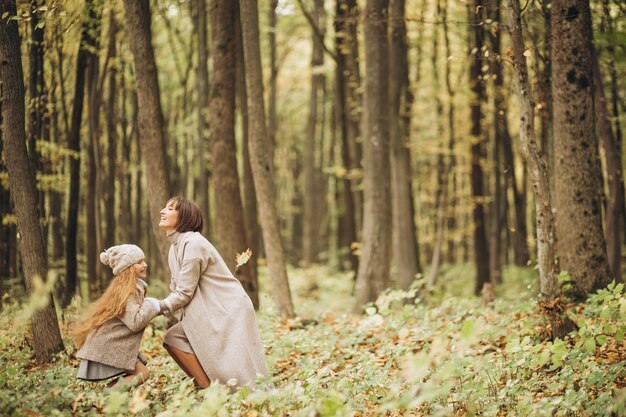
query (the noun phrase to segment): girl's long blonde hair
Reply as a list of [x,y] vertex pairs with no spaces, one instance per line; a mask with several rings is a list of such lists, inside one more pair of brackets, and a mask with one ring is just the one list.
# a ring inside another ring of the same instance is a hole
[[129,298],[133,296],[141,298],[142,294],[137,288],[135,276],[132,268],[128,267],[116,276],[115,276],[102,296],[95,302],[91,308],[91,313],[86,317],[74,325],[70,333],[78,350],[82,347],[91,331],[96,330],[109,320],[115,317],[119,317],[123,315]]

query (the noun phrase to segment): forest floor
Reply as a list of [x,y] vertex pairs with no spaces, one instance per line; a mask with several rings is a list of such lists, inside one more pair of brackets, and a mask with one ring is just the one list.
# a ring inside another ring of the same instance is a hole
[[[402,299],[413,294],[394,291],[385,294],[361,316],[352,315],[352,276],[320,267],[289,270],[295,308],[303,319],[285,320],[278,317],[267,294],[262,294],[259,322],[266,349],[272,388],[250,392],[246,388],[231,395],[221,384],[196,392],[193,385],[161,347],[166,325],[164,317],[156,318],[145,332],[140,351],[149,358],[150,379],[140,387],[113,391],[100,384],[76,380],[77,362],[70,339],[65,338],[66,352],[60,353],[52,365],[36,366],[30,344],[23,306],[11,305],[7,297],[0,321],[0,416],[78,415],[197,416],[418,416],[427,415],[450,416],[480,415],[493,416],[556,416],[626,415],[626,350],[625,333],[626,299],[622,285],[612,285],[592,296],[586,304],[570,305],[570,315],[580,327],[564,340],[546,341],[549,331],[537,308],[537,280],[532,269],[506,269],[503,284],[496,287],[496,301],[489,305],[471,295],[473,275],[471,266],[444,267],[438,289],[427,301],[418,296],[415,303],[402,303]],[[73,305],[62,317],[62,333],[80,309]]]

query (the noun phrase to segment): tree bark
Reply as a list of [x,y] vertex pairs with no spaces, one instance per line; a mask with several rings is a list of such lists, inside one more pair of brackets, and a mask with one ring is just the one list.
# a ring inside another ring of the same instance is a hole
[[278,0],[270,0],[268,13],[269,23],[269,30],[268,34],[270,61],[269,97],[268,102],[268,127],[267,125],[271,166],[273,167],[276,143],[276,137],[278,129],[277,100],[277,87],[278,68],[276,44],[277,18],[276,10],[278,6]]
[[166,160],[163,114],[161,109],[160,96],[156,65],[151,37],[151,18],[149,0],[124,0],[126,25],[135,66],[138,104],[139,141],[141,150],[142,164],[147,175],[147,190],[150,212],[150,221],[158,246],[161,257],[160,264],[163,270],[167,270],[167,255],[169,246],[165,236],[158,227],[160,210],[171,196]]
[[47,265],[43,237],[39,222],[34,175],[30,168],[26,147],[25,120],[25,98],[19,36],[17,21],[12,19],[17,16],[15,2],[10,0],[1,0],[0,5],[0,78],[3,83],[2,93],[3,129],[2,140],[11,193],[15,206],[20,237],[19,246],[27,292],[48,299],[48,304],[34,312],[31,321],[34,348],[36,361],[40,364],[52,362],[53,354],[64,349],[53,300],[50,294],[36,294],[36,278],[47,281]]
[[233,273],[237,272],[237,276],[246,291],[254,291],[256,286],[252,284],[248,265],[236,270],[236,254],[244,252],[247,248],[247,242],[244,213],[240,190],[240,183],[237,168],[237,153],[235,135],[236,35],[235,19],[237,10],[235,2],[224,2],[217,0],[211,0],[212,19],[211,28],[213,44],[217,46],[213,54],[213,75],[210,98],[210,117],[209,128],[213,173],[213,189],[221,191],[215,197],[217,222],[216,227],[217,242],[227,264]]
[[117,132],[118,114],[118,100],[117,91],[118,85],[117,81],[118,69],[117,60],[118,62],[116,42],[117,44],[118,23],[115,15],[115,11],[111,10],[110,18],[108,48],[107,56],[116,62],[109,66],[108,82],[108,94],[106,106],[107,136],[108,134],[107,159],[107,175],[103,185],[104,187],[103,197],[106,221],[106,226],[103,244],[105,249],[114,245],[116,240],[115,235],[117,226],[115,218],[115,213],[117,202],[115,182],[117,171],[118,162],[117,153],[119,137]]
[[209,80],[208,63],[209,53],[208,44],[206,0],[197,0],[197,17],[196,21],[198,42],[198,61],[196,75],[197,101],[198,155],[198,177],[196,193],[196,200],[205,218],[205,224],[208,226],[204,232],[205,236],[209,237],[210,214],[209,193],[209,181],[210,173],[208,168],[209,164],[208,148],[209,140],[208,112],[209,106]]
[[258,13],[256,0],[242,0],[240,4],[241,12],[242,40],[243,39],[248,112],[249,122],[249,139],[251,166],[262,228],[264,245],[267,258],[272,294],[280,315],[290,318],[294,313],[286,268],[284,250],[280,233],[278,213],[275,205],[276,195],[273,179],[273,174],[269,139],[265,122],[265,113],[259,38]]
[[519,0],[507,0],[508,29],[512,40],[516,87],[520,105],[520,141],[523,157],[527,161],[535,199],[537,238],[537,257],[538,261],[543,310],[551,324],[552,338],[562,338],[577,327],[568,317],[560,297],[560,290],[557,279],[558,272],[556,258],[555,218],[553,214],[551,193],[548,166],[540,150],[535,136],[534,121],[534,113],[535,105],[524,54],[525,50],[522,29]]
[[597,139],[595,135],[595,113],[589,110],[594,108],[592,85],[593,81],[593,68],[591,22],[589,2],[584,0],[553,0],[552,6],[552,91],[554,110],[553,132],[555,155],[555,199],[557,211],[556,222],[561,269],[569,273],[575,284],[574,293],[579,298],[585,298],[593,290],[606,286],[612,279],[606,255],[606,246],[602,229],[601,176]]
[[[303,222],[302,245],[302,263],[304,267],[316,261],[318,241],[320,230],[316,215],[319,210],[318,201],[318,187],[316,163],[316,143],[321,135],[319,126],[318,115],[322,112],[324,104],[323,95],[325,80],[325,76],[320,70],[324,63],[324,50],[322,44],[325,32],[324,23],[324,7],[323,0],[315,0],[312,16],[314,28],[312,30],[312,47],[310,96],[309,101],[309,115],[306,128],[305,145],[303,159]],[[322,35],[321,41],[317,33]]]
[[[100,294],[102,290],[102,284],[100,275],[101,271],[99,257],[99,253],[103,248],[101,230],[101,217],[99,200],[101,193],[100,168],[101,170],[100,146],[99,142],[100,132],[99,114],[101,103],[99,87],[99,68],[100,26],[91,34],[94,38],[94,43],[87,60],[86,79],[87,84],[88,118],[89,137],[87,149],[88,162],[87,167],[87,192],[86,211],[87,217],[86,238],[88,291],[90,300],[95,300]],[[97,15],[102,16],[102,6],[97,1]]]
[[[344,169],[349,170],[360,162],[356,160],[358,156],[353,154],[356,147],[350,145],[351,141],[350,92],[348,85],[350,81],[348,66],[351,43],[357,41],[351,38],[351,27],[356,24],[353,20],[350,2],[346,0],[337,0],[336,4],[335,31],[335,49],[337,53],[335,76],[336,112],[340,131],[341,149],[340,158]],[[342,180],[343,209],[340,213],[341,219],[338,229],[339,236],[338,243],[339,247],[347,248],[347,258],[355,275],[358,268],[358,258],[350,249],[353,242],[357,242],[357,231],[356,194],[352,189],[352,182],[349,175],[345,175]]]
[[486,100],[485,85],[481,73],[484,40],[483,15],[485,6],[482,0],[474,0],[470,13],[469,20],[472,26],[470,50],[472,50],[470,68],[470,82],[472,91],[471,118],[472,125],[471,130],[472,141],[471,150],[472,159],[471,166],[471,186],[473,201],[472,217],[474,226],[473,238],[474,244],[474,259],[476,271],[476,281],[474,291],[475,295],[480,295],[484,284],[491,282],[489,267],[490,263],[486,231],[486,220],[484,210],[485,198],[483,173],[481,165],[481,161],[485,159],[485,134],[482,130],[481,124],[483,118],[482,105]]
[[364,304],[375,300],[378,296],[389,284],[391,230],[389,219],[391,215],[390,163],[389,110],[389,90],[387,26],[388,0],[367,0],[364,19],[365,53],[366,66],[364,107],[365,111],[364,158],[364,196],[363,241],[360,261],[355,286],[355,299],[354,312],[360,312]]
[[243,201],[246,233],[248,241],[248,247],[253,254],[247,264],[250,280],[246,291],[251,298],[255,309],[259,309],[258,266],[258,261],[260,242],[261,239],[257,217],[257,213],[256,196],[250,163],[247,97],[245,83],[244,58],[242,36],[239,9],[239,4],[237,1],[237,10],[235,18],[236,41],[237,55],[236,59],[237,77],[237,82],[236,86],[238,95],[240,110],[242,119],[243,177],[244,184],[243,189],[244,197]]
[[605,152],[606,166],[606,178],[608,186],[608,193],[606,197],[606,225],[605,229],[608,261],[612,275],[617,281],[621,281],[621,240],[624,227],[624,190],[622,182],[621,143],[619,143],[613,131],[604,90],[604,86],[597,53],[594,53],[593,59],[594,71],[594,103],[598,129]]
[[407,34],[405,19],[405,0],[392,0],[390,8],[389,81],[389,126],[391,149],[391,172],[392,216],[393,260],[397,270],[397,283],[400,288],[408,290],[420,269],[416,230],[414,222],[414,209],[412,187],[411,155],[407,145],[410,138],[410,119],[413,96],[409,86]]
[[80,153],[80,134],[84,99],[85,81],[85,75],[89,58],[95,49],[95,39],[94,34],[100,32],[100,17],[97,12],[97,8],[92,0],[86,0],[83,10],[84,19],[76,64],[76,71],[70,130],[68,138],[68,148],[75,153],[70,157],[69,170],[69,195],[67,212],[66,263],[66,287],[63,302],[64,307],[69,305],[77,290],[77,249],[78,213],[80,197],[80,164],[81,160]]

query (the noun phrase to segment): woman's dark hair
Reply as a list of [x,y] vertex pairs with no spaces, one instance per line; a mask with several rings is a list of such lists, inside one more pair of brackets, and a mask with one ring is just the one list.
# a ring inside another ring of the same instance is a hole
[[178,221],[176,226],[176,230],[182,233],[190,231],[199,232],[201,233],[203,228],[203,219],[202,212],[196,203],[182,197],[177,196],[170,199],[167,203],[172,203],[174,207],[178,212]]

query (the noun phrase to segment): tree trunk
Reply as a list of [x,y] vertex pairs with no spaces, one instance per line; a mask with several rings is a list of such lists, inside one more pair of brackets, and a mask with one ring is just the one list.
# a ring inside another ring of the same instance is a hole
[[[106,214],[106,226],[103,247],[108,248],[114,245],[116,241],[115,232],[117,227],[115,213],[116,204],[117,204],[115,181],[117,173],[117,146],[119,139],[117,132],[118,112],[117,79],[118,69],[117,61],[109,66],[109,70],[108,98],[106,105],[106,114],[108,141],[107,152],[107,174],[104,184],[103,201]],[[117,43],[118,23],[115,16],[115,12],[111,9],[110,19],[108,49],[107,56],[114,61],[118,60],[116,44]]]
[[206,0],[197,0],[197,17],[196,21],[198,45],[198,63],[196,75],[197,103],[198,154],[198,177],[196,193],[196,200],[205,218],[205,224],[208,226],[204,232],[205,236],[209,237],[210,214],[209,193],[209,156],[207,155],[209,140],[208,112],[209,106],[208,100],[209,100],[208,45]]
[[83,13],[85,18],[81,32],[81,37],[76,64],[76,73],[70,132],[68,138],[68,148],[75,153],[70,157],[69,170],[69,193],[67,219],[66,255],[66,287],[63,302],[64,307],[69,305],[77,290],[77,250],[78,212],[80,196],[80,164],[81,160],[80,153],[80,134],[84,99],[85,79],[85,74],[90,57],[95,49],[95,42],[94,34],[100,32],[100,16],[93,0],[86,0]]
[[[34,174],[30,169],[26,147],[25,120],[25,97],[18,28],[15,2],[10,0],[1,0],[0,5],[0,78],[3,82],[2,100],[3,122],[3,148],[9,179],[9,184],[16,211],[18,227],[21,237],[19,246],[27,292],[30,296],[35,293],[37,279],[47,281],[47,265],[43,237],[39,222]],[[52,362],[53,354],[64,349],[53,300],[51,295],[43,293],[35,296],[48,298],[48,304],[34,312],[31,321],[36,362],[40,364]]]
[[[99,253],[102,249],[100,207],[99,201],[101,193],[100,171],[101,163],[99,144],[100,131],[99,114],[101,104],[99,86],[99,65],[100,27],[97,31],[91,34],[94,38],[94,45],[88,58],[86,73],[88,109],[88,117],[89,139],[87,149],[88,162],[87,169],[87,198],[86,207],[87,217],[86,238],[88,291],[90,300],[95,300],[100,294],[102,289],[100,275],[102,268],[100,268]],[[101,8],[99,4],[97,14],[101,17]]]
[[[336,4],[335,31],[335,49],[337,53],[335,76],[336,111],[340,131],[341,147],[341,164],[347,171],[358,162],[352,162],[358,157],[353,154],[354,148],[350,144],[350,111],[348,65],[351,42],[357,41],[350,38],[350,26],[357,23],[351,21],[350,1],[345,0],[337,0]],[[351,252],[350,248],[353,242],[357,242],[357,219],[355,194],[352,190],[352,181],[347,174],[342,180],[343,209],[340,213],[341,219],[338,229],[339,236],[338,247],[347,248],[347,257],[355,274],[358,268],[358,257]]]
[[212,19],[211,28],[213,45],[219,45],[213,54],[213,80],[211,88],[209,133],[211,140],[211,151],[213,171],[213,189],[220,191],[215,195],[216,209],[216,233],[220,251],[232,273],[236,273],[245,290],[254,292],[256,286],[252,284],[248,265],[236,270],[236,254],[244,252],[247,248],[247,243],[244,214],[240,190],[240,183],[237,168],[237,152],[235,140],[236,51],[236,32],[235,19],[237,10],[236,3],[211,0]]
[[[42,157],[37,149],[37,142],[44,140],[45,121],[47,112],[47,96],[44,73],[44,28],[40,23],[39,14],[40,0],[31,0],[30,4],[31,20],[30,18],[31,36],[29,48],[29,103],[28,108],[30,121],[28,132],[28,148],[31,170],[36,176],[37,172],[44,173]],[[47,222],[45,199],[45,193],[43,189],[37,189],[37,206],[44,236],[47,236]],[[44,249],[47,253],[47,243],[44,237]]]
[[277,84],[278,68],[276,44],[277,18],[276,10],[279,2],[278,0],[270,0],[268,13],[269,23],[268,39],[269,41],[270,67],[269,93],[268,108],[268,127],[267,125],[271,166],[273,167],[274,163],[274,158],[276,143],[276,138],[278,127],[277,102]]
[[594,73],[594,98],[595,112],[598,117],[597,124],[605,152],[608,193],[606,197],[606,225],[605,229],[608,261],[612,275],[616,280],[621,281],[621,240],[624,227],[624,190],[622,182],[621,143],[618,142],[611,125],[610,115],[608,110],[602,77],[600,69],[598,56],[596,52],[593,57]]
[[491,282],[489,267],[490,263],[486,232],[486,220],[484,211],[485,197],[483,173],[481,163],[485,157],[485,136],[481,126],[483,117],[482,110],[482,105],[486,100],[485,84],[481,74],[484,40],[483,16],[484,10],[483,0],[474,0],[474,6],[470,10],[469,20],[472,25],[470,51],[471,49],[470,80],[472,94],[471,115],[472,126],[471,131],[472,140],[471,151],[472,158],[471,167],[471,186],[473,201],[473,208],[472,215],[474,226],[473,238],[474,244],[474,258],[476,270],[476,280],[474,294],[479,295],[484,284]]
[[537,236],[537,250],[543,311],[547,316],[551,324],[552,338],[562,338],[577,327],[568,317],[560,297],[560,290],[557,279],[558,270],[556,261],[555,222],[552,209],[552,202],[548,169],[546,161],[542,155],[535,137],[534,122],[534,113],[535,105],[524,54],[525,50],[522,29],[519,0],[507,0],[508,28],[512,40],[516,87],[520,105],[520,142],[523,156],[527,162],[532,183],[535,200]]
[[[455,164],[455,145],[456,141],[455,136],[454,113],[454,97],[455,93],[452,87],[450,77],[451,73],[450,60],[446,58],[445,79],[446,89],[448,96],[448,109],[447,114],[448,136],[448,143],[447,152],[449,156],[449,161],[445,163],[442,155],[443,168],[439,182],[441,185],[438,191],[436,199],[437,203],[435,240],[433,246],[433,255],[431,261],[431,267],[427,282],[427,288],[432,288],[435,284],[442,258],[443,241],[444,227],[447,225],[443,223],[447,219],[448,234],[451,235],[454,231],[455,218],[453,213],[446,216],[446,211],[450,210],[448,199],[450,185],[454,180],[454,176],[450,181],[450,175]],[[451,56],[447,22],[447,11],[448,5],[446,1],[441,11],[445,45],[446,57]],[[454,241],[450,235],[448,239],[448,262],[453,257]]]
[[397,269],[397,283],[400,288],[407,290],[415,279],[420,269],[416,230],[414,222],[414,207],[411,181],[412,177],[410,150],[407,146],[410,138],[410,116],[413,97],[409,87],[408,64],[408,55],[404,0],[392,0],[390,8],[389,81],[389,126],[391,149],[391,180],[392,202],[392,217],[393,259]]
[[275,205],[276,195],[274,184],[269,140],[266,129],[261,61],[259,41],[258,10],[256,0],[241,0],[241,20],[245,70],[249,124],[249,141],[250,161],[256,193],[257,202],[259,209],[265,250],[267,257],[272,294],[280,315],[288,317],[294,316],[294,312],[286,269],[284,250],[280,233],[278,213]]
[[606,286],[612,279],[607,259],[605,242],[602,229],[601,176],[597,139],[595,135],[595,118],[592,86],[593,80],[593,68],[591,22],[589,2],[584,0],[553,0],[552,6],[552,91],[554,110],[553,132],[555,155],[555,199],[557,211],[557,231],[561,269],[568,272],[573,279],[575,286],[574,291],[576,296],[583,299],[593,290]]
[[[318,115],[323,109],[324,104],[323,99],[325,76],[320,70],[324,63],[323,37],[325,33],[324,22],[324,7],[323,0],[315,0],[312,16],[314,28],[312,30],[312,51],[311,68],[312,74],[310,88],[309,115],[306,128],[305,145],[303,159],[303,222],[302,245],[302,265],[306,266],[316,261],[317,248],[320,230],[316,215],[319,210],[318,201],[317,172],[315,164],[316,160],[316,143],[321,134],[318,119]],[[321,41],[317,33],[322,35]]]
[[247,266],[250,279],[246,290],[252,301],[255,309],[259,309],[258,266],[257,261],[259,256],[260,236],[257,214],[256,197],[250,164],[247,98],[245,83],[244,58],[242,36],[239,9],[239,4],[237,1],[237,10],[235,18],[236,41],[237,55],[236,59],[237,77],[236,87],[238,95],[240,110],[242,119],[243,177],[244,185],[243,187],[244,199],[243,199],[246,233],[248,241],[248,247],[251,251],[253,255],[249,260]]
[[356,279],[354,312],[360,312],[363,305],[376,299],[381,292],[388,286],[389,282],[391,228],[389,224],[391,213],[389,119],[389,90],[387,26],[388,0],[368,0],[365,8],[364,25],[366,69],[364,107],[365,111],[364,158],[364,196],[363,241],[360,261]]
[[168,172],[166,165],[163,113],[161,109],[160,96],[156,65],[151,38],[151,18],[149,0],[124,0],[126,25],[135,66],[138,104],[139,140],[144,171],[148,173],[147,178],[148,197],[150,212],[150,221],[158,246],[161,257],[160,262],[163,270],[167,270],[167,255],[169,246],[165,236],[158,227],[160,210],[171,196]]

